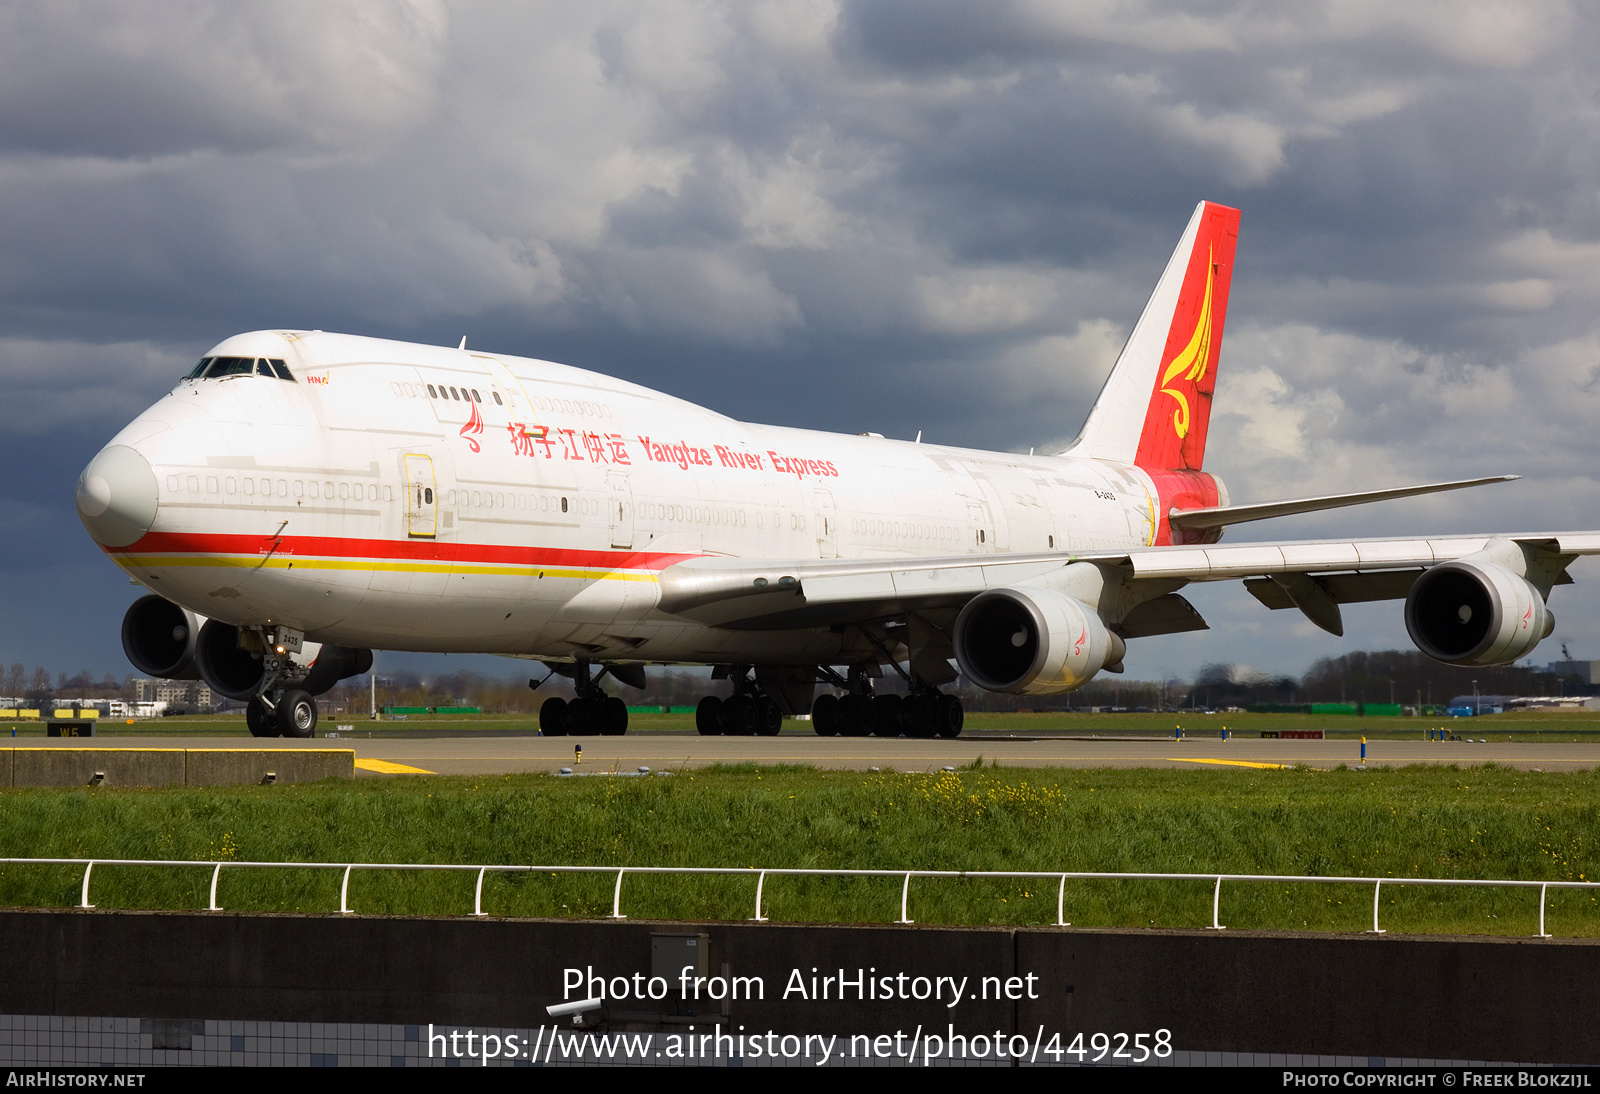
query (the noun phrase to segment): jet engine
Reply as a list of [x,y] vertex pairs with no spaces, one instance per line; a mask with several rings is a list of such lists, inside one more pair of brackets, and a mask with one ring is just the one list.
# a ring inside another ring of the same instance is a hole
[[964,675],[986,690],[1023,694],[1048,694],[1069,692],[1082,686],[1103,668],[1120,664],[1126,650],[1122,639],[1109,631],[1096,611],[1084,602],[1050,589],[1015,586],[987,591],[973,598],[958,616],[952,635],[957,661]]
[[1538,589],[1521,576],[1495,563],[1458,560],[1434,566],[1419,575],[1406,598],[1405,621],[1411,639],[1424,654],[1447,664],[1481,666],[1510,664],[1527,654],[1554,629],[1554,619]]
[[198,633],[207,620],[153,593],[136,600],[125,613],[121,633],[123,648],[128,659],[140,672],[155,678],[194,680],[200,676],[195,657]]
[[[255,632],[244,631],[242,645],[240,627],[210,619],[201,627],[195,646],[194,660],[200,675],[215,693],[243,702],[256,696],[269,669],[267,653]],[[281,665],[278,675],[282,683],[301,689],[313,695],[326,692],[341,679],[366,672],[372,665],[371,650],[305,641],[299,652],[274,655]]]

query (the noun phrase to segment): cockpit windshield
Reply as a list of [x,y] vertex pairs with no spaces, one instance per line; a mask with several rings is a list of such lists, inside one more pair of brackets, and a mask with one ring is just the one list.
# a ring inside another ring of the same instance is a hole
[[283,360],[246,357],[219,356],[203,358],[184,379],[210,379],[253,374],[282,380],[293,383],[295,379]]

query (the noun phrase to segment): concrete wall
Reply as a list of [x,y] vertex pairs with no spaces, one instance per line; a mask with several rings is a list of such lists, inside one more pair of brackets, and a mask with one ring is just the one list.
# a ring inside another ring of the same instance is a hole
[[322,749],[212,749],[17,747],[0,749],[0,787],[78,787],[89,784],[97,772],[104,774],[103,786],[207,786],[262,783],[270,772],[278,783],[313,781],[328,777],[352,778],[354,774],[354,750]]
[[[1173,1046],[1185,1050],[1362,1055],[1525,1062],[1600,1063],[1600,1025],[1592,1021],[1593,985],[1600,980],[1600,942],[1273,935],[1234,932],[1090,931],[443,919],[121,912],[2,911],[0,917],[0,1013],[287,1021],[403,1023],[530,1028],[546,1022],[545,1005],[563,1000],[564,969],[582,969],[607,978],[651,974],[652,934],[699,932],[710,938],[709,973],[761,978],[764,997],[727,1003],[730,1026],[793,1033],[885,1034],[936,1031],[1064,1034],[1171,1031]],[[782,998],[797,970],[809,993],[813,968],[817,976],[922,977],[967,977],[967,997],[953,1009],[943,1000]],[[701,1021],[723,1011],[722,1003],[645,1002],[613,1003],[612,1025],[647,1025],[668,1008]],[[977,998],[987,976],[993,993],[1013,998]]]

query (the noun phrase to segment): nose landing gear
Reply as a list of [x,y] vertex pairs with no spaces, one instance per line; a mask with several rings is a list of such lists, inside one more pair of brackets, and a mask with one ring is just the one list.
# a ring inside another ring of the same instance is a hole
[[253,737],[284,737],[306,739],[314,737],[318,718],[318,709],[315,699],[305,691],[293,688],[278,691],[275,699],[265,692],[249,700],[246,709],[247,727]]

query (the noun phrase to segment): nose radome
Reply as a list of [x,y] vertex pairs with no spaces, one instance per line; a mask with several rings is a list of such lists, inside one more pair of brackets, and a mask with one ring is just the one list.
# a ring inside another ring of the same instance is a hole
[[83,524],[97,543],[107,547],[122,547],[134,543],[148,531],[154,522],[158,504],[156,476],[147,460],[135,449],[122,445],[110,445],[97,454],[80,476],[76,490],[76,505]]

